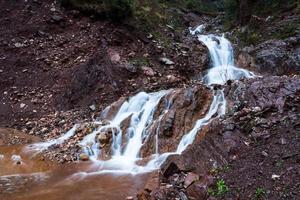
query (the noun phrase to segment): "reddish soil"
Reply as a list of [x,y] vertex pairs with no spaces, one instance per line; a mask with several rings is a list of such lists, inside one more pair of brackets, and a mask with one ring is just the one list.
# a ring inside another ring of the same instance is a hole
[[[127,96],[132,93],[142,90],[152,91],[161,88],[178,87],[200,71],[203,63],[207,63],[206,51],[202,45],[198,46],[183,36],[178,38],[172,31],[165,28],[160,31],[171,39],[171,48],[166,49],[156,38],[147,37],[148,33],[141,33],[131,26],[111,23],[107,21],[96,20],[92,17],[85,17],[74,11],[65,11],[51,0],[41,1],[29,0],[27,1],[1,1],[0,6],[0,57],[1,61],[0,72],[0,126],[17,128],[29,131],[25,124],[32,121],[36,121],[46,116],[49,122],[52,115],[56,116],[68,110],[79,111],[75,119],[89,118],[90,112],[89,106],[95,103],[97,111],[116,100],[122,95]],[[174,61],[174,65],[164,65],[158,59],[162,57],[166,57]]]

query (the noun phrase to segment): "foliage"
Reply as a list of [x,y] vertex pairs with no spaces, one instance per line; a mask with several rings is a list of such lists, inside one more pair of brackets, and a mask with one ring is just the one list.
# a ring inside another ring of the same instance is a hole
[[107,13],[108,17],[114,21],[119,21],[127,17],[132,16],[134,8],[135,2],[135,0],[104,0],[104,3],[105,7],[108,11]]
[[255,199],[260,199],[265,197],[266,195],[266,190],[263,188],[259,187],[257,188],[256,188],[254,196]]
[[224,0],[224,5],[225,15],[225,19],[228,21],[232,21],[236,19],[237,19],[238,15],[238,1],[236,0]]
[[215,187],[213,188],[208,188],[208,194],[212,196],[219,197],[220,197],[226,194],[229,190],[228,186],[226,185],[224,180],[223,179],[219,179],[216,183]]
[[211,13],[218,12],[222,11],[224,6],[223,3],[224,3],[223,0],[214,1],[192,0],[184,0],[184,4],[187,9],[197,12],[202,12]]
[[149,59],[148,59],[144,57],[139,57],[135,58],[129,62],[132,64],[139,67],[142,66],[148,66],[149,64]]
[[[252,1],[248,0],[249,8],[248,8],[252,14],[261,17],[266,17],[270,15],[274,16],[282,12],[287,11],[293,9],[298,9],[300,4],[299,0],[254,0]],[[240,13],[239,6],[239,0],[223,0],[224,2],[224,11],[225,13],[224,18],[224,22],[226,26],[229,26],[237,21],[239,17],[239,11]]]
[[114,21],[120,21],[128,17],[132,16],[134,9],[135,4],[135,0],[61,0],[61,5],[68,8],[77,9],[83,12],[84,13],[90,14],[94,14],[98,16],[104,16]]

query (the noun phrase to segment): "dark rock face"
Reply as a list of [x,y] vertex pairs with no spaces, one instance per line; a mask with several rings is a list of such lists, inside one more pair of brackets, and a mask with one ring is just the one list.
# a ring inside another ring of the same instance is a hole
[[254,48],[250,47],[247,47],[243,49],[238,57],[238,64],[246,68],[249,68],[260,73],[264,74],[268,73],[269,74],[278,75],[298,73],[300,72],[300,35],[288,38],[284,40],[270,40],[258,45]]

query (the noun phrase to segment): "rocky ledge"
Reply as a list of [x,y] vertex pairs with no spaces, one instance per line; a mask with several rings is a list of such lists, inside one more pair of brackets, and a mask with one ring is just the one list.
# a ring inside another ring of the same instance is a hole
[[[284,198],[295,199],[300,195],[295,182],[299,182],[300,173],[298,163],[300,158],[299,151],[300,144],[298,135],[300,130],[299,118],[300,102],[300,76],[290,77],[286,76],[280,77],[270,76],[266,77],[234,82],[226,86],[226,90],[229,106],[227,114],[220,119],[216,119],[199,132],[195,142],[179,156],[170,156],[159,172],[153,173],[145,187],[138,195],[138,199],[142,200],[149,199],[236,199],[252,199],[260,195],[273,199],[280,199]],[[263,194],[257,194],[259,190],[263,190]]]

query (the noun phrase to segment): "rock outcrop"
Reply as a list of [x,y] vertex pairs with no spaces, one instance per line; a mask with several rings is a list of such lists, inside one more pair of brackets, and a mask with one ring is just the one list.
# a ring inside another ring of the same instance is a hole
[[269,40],[258,45],[254,47],[247,47],[243,48],[238,56],[238,65],[242,67],[250,69],[258,72],[262,74],[266,74],[279,75],[288,74],[299,73],[300,69],[300,35],[292,37],[282,40]]

